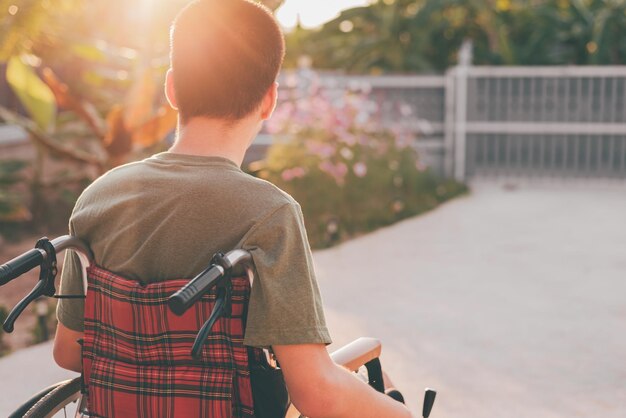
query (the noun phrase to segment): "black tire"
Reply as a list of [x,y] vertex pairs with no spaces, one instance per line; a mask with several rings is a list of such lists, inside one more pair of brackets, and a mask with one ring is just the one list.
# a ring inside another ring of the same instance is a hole
[[9,415],[9,418],[21,418],[43,397],[63,383],[64,382],[60,382],[44,389],[32,397],[18,408],[13,413]]
[[62,410],[69,405],[80,400],[81,396],[81,378],[79,377],[74,379],[62,382],[52,387],[50,391],[38,400],[25,414],[21,415],[24,418],[48,418],[54,416],[54,414]]

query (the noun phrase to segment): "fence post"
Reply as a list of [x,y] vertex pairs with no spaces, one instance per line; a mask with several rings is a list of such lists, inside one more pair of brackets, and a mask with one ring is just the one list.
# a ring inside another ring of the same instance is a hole
[[455,175],[455,121],[455,84],[456,72],[453,67],[446,72],[444,87],[444,161],[444,173],[447,178],[453,178]]
[[454,176],[457,181],[466,181],[466,160],[467,137],[466,133],[467,121],[468,83],[469,68],[472,63],[472,41],[466,40],[463,44],[459,52],[459,64],[454,72],[455,76],[455,93],[454,132],[454,154],[455,158],[454,167]]

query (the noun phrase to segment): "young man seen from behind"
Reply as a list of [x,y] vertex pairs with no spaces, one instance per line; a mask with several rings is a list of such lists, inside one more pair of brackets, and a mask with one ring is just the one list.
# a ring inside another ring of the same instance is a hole
[[[303,414],[310,417],[409,417],[410,413],[403,405],[375,391],[332,362],[326,350],[330,338],[327,330],[300,207],[291,197],[271,184],[245,174],[240,168],[247,149],[273,111],[277,100],[277,77],[284,55],[284,40],[278,25],[269,11],[249,0],[202,0],[193,2],[180,13],[172,28],[171,68],[166,79],[166,94],[171,105],[179,111],[179,132],[175,143],[169,151],[110,171],[91,185],[79,198],[70,220],[70,232],[90,245],[98,266],[144,284],[193,277],[204,269],[214,253],[240,247],[251,252],[257,274],[251,293],[244,344],[256,347],[271,347],[280,362],[292,401]],[[64,368],[81,371],[81,346],[76,342],[84,336],[84,301],[60,300],[57,311],[59,321],[54,348],[55,360]],[[82,291],[82,278],[78,256],[67,254],[62,277],[61,292],[74,295]]]

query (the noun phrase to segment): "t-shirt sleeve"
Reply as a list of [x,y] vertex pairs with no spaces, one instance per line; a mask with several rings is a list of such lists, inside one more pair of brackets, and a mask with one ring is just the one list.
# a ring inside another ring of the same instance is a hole
[[[84,291],[82,265],[79,257],[74,251],[68,250],[65,255],[60,284],[59,294],[64,295],[83,295]],[[84,332],[84,299],[59,299],[57,306],[57,320],[66,327],[74,331],[80,332]],[[70,225],[70,234],[74,233]]]
[[256,275],[251,292],[244,343],[249,346],[266,347],[277,345],[312,344],[316,343],[329,344],[331,340],[325,321],[320,293],[315,275],[310,247],[308,241],[301,211],[298,203],[289,203],[279,208],[253,227],[244,239],[242,248],[251,252],[256,270]]

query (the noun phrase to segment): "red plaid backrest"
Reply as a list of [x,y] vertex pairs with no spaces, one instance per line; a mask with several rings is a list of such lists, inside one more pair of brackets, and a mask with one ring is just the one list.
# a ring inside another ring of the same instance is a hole
[[137,282],[123,278],[98,267],[88,269],[89,284],[85,306],[85,328],[83,352],[83,373],[87,392],[90,416],[103,417],[204,417],[225,418],[254,417],[253,402],[250,380],[248,352],[243,343],[247,305],[250,288],[247,278],[233,278],[232,317],[218,320],[204,347],[201,360],[194,360],[190,353],[196,334],[210,315],[215,301],[215,293],[207,294],[181,317],[174,315],[167,307],[167,298],[181,288],[188,280],[167,281],[143,286]]

